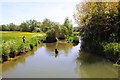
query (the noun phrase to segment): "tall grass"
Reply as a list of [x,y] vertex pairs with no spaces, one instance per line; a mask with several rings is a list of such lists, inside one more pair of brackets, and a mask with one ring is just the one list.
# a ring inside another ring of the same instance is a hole
[[[33,47],[38,44],[38,42],[45,39],[46,35],[47,34],[41,33],[36,33],[22,32],[0,32],[1,35],[2,33],[2,41],[0,45],[1,46],[0,49],[0,54],[6,56],[11,57],[8,55],[14,55],[9,53],[17,52],[15,53],[18,54],[20,52],[24,52],[32,47],[29,46],[32,45]],[[23,44],[22,37],[25,36],[26,38],[26,42],[24,43]]]

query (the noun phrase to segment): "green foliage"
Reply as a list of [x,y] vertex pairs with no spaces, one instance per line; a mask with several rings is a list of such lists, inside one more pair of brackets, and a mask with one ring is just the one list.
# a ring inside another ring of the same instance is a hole
[[[81,42],[81,47],[87,51],[91,52],[92,53],[98,53],[103,54],[103,52],[104,48],[102,44],[106,42],[109,43],[114,42],[118,42],[116,43],[120,42],[119,34],[120,30],[119,26],[120,18],[119,13],[120,15],[120,2],[82,2],[84,3],[79,3],[76,8],[77,10],[74,16],[76,21],[80,27],[80,32],[81,40],[82,44]],[[111,52],[115,53],[116,53],[116,51],[114,52],[114,50]]]
[[10,52],[12,52],[16,51],[16,45],[17,45],[15,41],[13,40],[11,40],[10,42],[9,40]]
[[5,55],[9,55],[10,52],[12,52],[16,51],[16,42],[13,40],[12,40],[5,42],[3,40],[2,45],[2,53]]
[[73,34],[73,27],[69,19],[70,18],[66,18],[64,22],[63,27],[65,31],[67,36],[69,36]]
[[2,45],[2,54],[7,55],[9,55],[10,51],[10,47],[9,42],[4,42],[3,40]]
[[120,58],[120,43],[112,42],[114,43],[109,43],[104,46],[104,51],[106,58],[107,58],[114,62],[118,64],[120,64],[120,60],[119,62]]
[[17,30],[17,26],[15,24],[11,23],[7,26],[9,26],[9,30],[12,31],[16,31]]
[[[16,56],[20,55],[25,52],[27,52],[31,49],[32,51],[35,45],[36,46],[39,40],[40,43],[40,41],[45,39],[46,38],[46,34],[42,33],[35,33],[21,32],[1,32],[2,34],[3,42],[2,40],[0,47],[1,45],[2,50],[0,51],[0,55],[2,55],[2,57],[1,61],[3,61],[3,62],[11,59],[8,58],[14,58]],[[22,41],[22,37],[23,35],[26,36],[26,43],[23,43]],[[17,37],[12,37],[15,36]]]
[[104,52],[107,54],[119,55],[120,58],[120,43],[109,43],[105,45],[104,48]]
[[34,35],[33,35],[29,41],[29,43],[33,45],[34,47],[38,42],[43,41],[46,39],[46,34],[36,34]]
[[68,36],[72,35],[73,33],[74,28],[73,27],[71,21],[70,22],[69,18],[66,18],[63,24],[61,26],[58,22],[54,22],[48,19],[44,19],[43,22],[38,22],[35,20],[28,20],[24,22],[19,25],[14,25],[16,24],[11,23],[7,25],[0,25],[0,30],[5,31],[9,31],[9,30],[13,31],[17,31],[30,32],[42,32],[47,33],[50,38],[50,35],[52,34],[53,34],[53,33],[52,33],[48,33],[52,31],[50,30],[54,30],[55,35],[54,33],[54,35],[54,40],[57,36],[58,39],[64,39]]
[[30,30],[30,28],[28,24],[24,22],[20,24],[20,31],[22,31],[29,32]]
[[34,31],[35,27],[37,27],[37,21],[35,20],[29,20],[25,22],[28,24],[28,25],[30,29],[30,32]]
[[70,42],[77,44],[79,43],[79,38],[75,36],[69,36],[68,38],[67,36],[67,41]]
[[24,43],[23,43],[19,44],[19,45],[17,49],[19,51],[23,50],[24,48]]
[[78,44],[79,42],[79,38],[75,36],[73,40],[73,43]]
[[50,29],[52,30],[47,31],[46,35],[47,33],[47,36],[44,42],[51,43],[52,42],[56,42],[57,41],[56,36],[55,30],[54,29]]
[[9,31],[10,30],[8,26],[9,25],[0,25],[0,30],[3,31]]
[[51,29],[52,23],[49,19],[44,19],[43,23],[42,21],[41,30],[44,32],[46,32]]
[[37,42],[37,39],[35,38],[31,38],[29,41],[29,43],[33,45],[34,47]]

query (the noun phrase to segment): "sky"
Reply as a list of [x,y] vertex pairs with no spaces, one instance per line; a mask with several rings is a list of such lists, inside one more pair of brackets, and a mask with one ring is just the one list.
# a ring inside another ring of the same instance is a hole
[[72,19],[73,24],[75,24],[74,21],[73,14],[75,10],[76,4],[77,4],[81,1],[79,0],[1,0],[0,3],[0,24],[8,24],[10,23],[19,24],[27,20],[33,19],[41,22],[46,18],[47,18],[53,21],[58,22],[62,24],[67,16],[71,21]]

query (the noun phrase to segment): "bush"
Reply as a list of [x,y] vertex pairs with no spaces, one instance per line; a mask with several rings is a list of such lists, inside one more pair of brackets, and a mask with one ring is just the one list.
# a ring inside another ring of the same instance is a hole
[[9,41],[10,51],[9,56],[10,58],[14,58],[16,54],[15,55],[16,52],[16,48],[17,50],[16,45],[17,45],[15,41],[14,40],[10,40],[12,41]]
[[120,58],[120,43],[109,43],[105,45],[104,48],[104,52],[106,56],[106,57],[115,62]]
[[36,38],[31,38],[29,41],[30,44],[34,46],[38,43],[36,42],[38,42]]
[[75,36],[69,36],[68,38],[67,36],[67,41],[70,42],[75,43],[73,44],[78,44],[79,42],[79,38]]
[[11,40],[10,42],[9,40],[10,52],[12,52],[16,51],[17,48],[16,47],[17,44],[16,43],[14,40]]
[[48,33],[46,33],[47,35],[46,39],[43,41],[47,43],[57,42],[55,30],[53,29],[50,30],[46,32]]
[[59,40],[62,40],[66,38],[66,35],[62,33],[60,33],[58,37]]
[[120,43],[108,43],[110,44],[106,44],[104,47],[104,51],[106,54],[110,54],[117,55],[119,54],[120,57]]
[[74,37],[73,42],[73,43],[78,44],[79,42],[79,38],[78,37]]
[[[11,41],[3,42],[2,45],[2,50],[3,58],[5,58],[7,56],[14,58],[15,56],[16,46],[16,42],[13,40],[9,40]],[[3,61],[4,61],[4,60],[3,59]]]
[[8,42],[4,42],[3,40],[2,45],[2,54],[3,54],[8,56],[10,52],[10,46]]

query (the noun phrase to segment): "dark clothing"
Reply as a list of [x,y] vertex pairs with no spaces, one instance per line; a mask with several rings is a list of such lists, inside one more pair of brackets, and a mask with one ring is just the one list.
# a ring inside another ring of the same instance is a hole
[[25,36],[23,36],[22,40],[23,38],[23,43],[25,43],[25,39],[26,41]]

